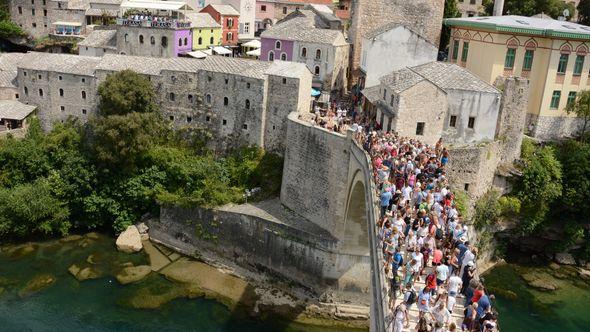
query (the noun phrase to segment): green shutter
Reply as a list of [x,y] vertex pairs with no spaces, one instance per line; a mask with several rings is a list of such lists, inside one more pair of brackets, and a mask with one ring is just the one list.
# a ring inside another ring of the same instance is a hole
[[534,55],[534,50],[526,50],[524,58],[523,66],[523,70],[528,71],[530,71],[532,68],[533,61]]
[[577,55],[575,63],[574,72],[573,74],[576,75],[581,75],[583,68],[584,64],[585,56],[581,55]]
[[458,58],[459,47],[460,41],[455,39],[453,44],[452,59],[453,60],[457,60]]
[[575,102],[576,96],[577,93],[575,91],[571,91],[570,93],[569,91],[567,103],[569,106],[569,104],[573,104]]
[[468,61],[467,60],[469,48],[469,42],[464,42],[463,45],[461,61],[464,62]]
[[554,91],[552,97],[550,107],[552,109],[558,109],[560,101],[561,93],[561,91]]
[[505,62],[505,68],[508,69],[513,69],[515,60],[516,49],[512,48],[508,48],[506,53]]
[[569,54],[561,54],[559,61],[558,69],[558,73],[561,74],[565,74],[566,70],[567,70],[567,66],[569,58]]

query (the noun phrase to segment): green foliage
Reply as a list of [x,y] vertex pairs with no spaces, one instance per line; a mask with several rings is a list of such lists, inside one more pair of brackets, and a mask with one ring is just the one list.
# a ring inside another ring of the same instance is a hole
[[584,143],[571,140],[558,147],[558,155],[563,167],[563,193],[560,206],[565,210],[569,216],[590,222],[589,218],[586,213],[590,208],[590,143]]
[[521,204],[519,199],[515,197],[505,196],[500,197],[500,193],[496,189],[491,189],[478,200],[475,205],[474,214],[473,218],[475,225],[478,229],[483,229],[484,227],[498,223],[502,219],[511,219],[518,215],[521,208]]
[[582,119],[583,125],[580,135],[581,139],[586,138],[586,132],[588,124],[590,121],[590,90],[585,90],[577,93],[575,101],[573,103],[569,103],[566,108],[566,112],[569,114],[574,114],[578,117]]
[[470,198],[466,192],[462,191],[458,191],[454,193],[455,197],[455,202],[458,213],[464,218],[468,219],[469,205]]
[[[542,13],[550,16],[556,19],[562,15],[564,9],[568,9],[570,13],[568,20],[574,16],[576,8],[573,4],[560,0],[506,0],[504,4],[503,15],[510,15],[531,16]],[[494,3],[493,0],[483,0],[484,15],[492,15]]]
[[521,158],[524,160],[530,160],[535,152],[537,148],[536,144],[532,139],[525,137],[522,142],[521,149]]
[[577,7],[578,13],[578,22],[585,25],[590,25],[590,0],[581,0],[578,5]]
[[119,115],[126,115],[132,113],[148,113],[156,111],[158,108],[156,102],[156,96],[153,85],[147,77],[130,70],[125,70],[107,75],[106,80],[99,85],[98,90],[98,94],[100,98],[99,107],[102,116]]
[[[457,4],[457,0],[445,0],[445,5],[443,14],[443,18],[454,18],[462,16],[460,11]],[[439,47],[440,50],[445,50],[448,46],[450,38],[450,27],[444,25],[442,29],[440,42]]]

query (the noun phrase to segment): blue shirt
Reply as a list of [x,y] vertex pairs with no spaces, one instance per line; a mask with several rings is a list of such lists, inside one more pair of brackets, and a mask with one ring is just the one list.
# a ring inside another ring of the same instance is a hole
[[386,191],[382,193],[380,197],[381,206],[383,207],[385,206],[389,206],[389,203],[392,197],[392,193],[390,191]]
[[487,295],[485,294],[479,299],[478,303],[477,312],[477,317],[481,317],[487,311],[491,305],[490,301]]

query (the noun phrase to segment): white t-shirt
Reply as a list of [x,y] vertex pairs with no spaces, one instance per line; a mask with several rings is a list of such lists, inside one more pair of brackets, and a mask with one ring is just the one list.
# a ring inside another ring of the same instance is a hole
[[449,278],[448,289],[449,292],[453,292],[458,293],[459,289],[462,283],[462,279],[459,277],[454,275]]
[[420,270],[422,266],[423,254],[419,252],[413,252],[412,255],[412,259],[416,260],[416,262],[414,266],[413,267],[415,271],[419,271]]
[[447,265],[442,264],[436,267],[436,275],[437,279],[444,281],[446,281],[448,277],[449,269]]

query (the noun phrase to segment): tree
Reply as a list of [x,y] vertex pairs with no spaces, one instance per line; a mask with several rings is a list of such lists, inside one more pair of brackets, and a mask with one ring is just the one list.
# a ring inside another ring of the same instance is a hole
[[575,101],[567,105],[566,110],[567,114],[574,114],[580,118],[583,122],[581,131],[580,140],[584,140],[588,124],[590,120],[590,90],[586,90],[577,93]]
[[[563,10],[567,8],[570,12],[569,18],[573,17],[575,12],[575,7],[571,4],[567,4],[561,0],[506,0],[504,4],[503,14],[508,15],[531,16],[543,13],[555,19],[562,15]],[[484,0],[483,5],[486,15],[492,15],[494,5],[492,0]]]
[[590,25],[590,0],[581,0],[578,5],[577,7],[578,13],[578,23],[586,25]]
[[[462,16],[457,5],[457,0],[446,0],[445,3],[443,17],[446,18],[454,18]],[[450,38],[450,27],[444,25],[442,31],[439,47],[439,50],[443,51],[447,48]]]
[[144,76],[130,70],[124,70],[119,72],[107,75],[107,79],[98,86],[98,93],[100,98],[99,105],[100,114],[103,116],[118,115],[124,115],[135,112],[140,113],[148,113],[156,111],[158,108],[156,102],[156,95],[152,83]]

